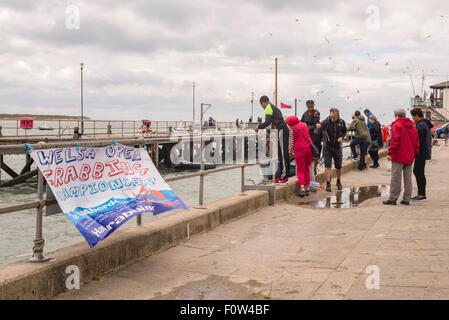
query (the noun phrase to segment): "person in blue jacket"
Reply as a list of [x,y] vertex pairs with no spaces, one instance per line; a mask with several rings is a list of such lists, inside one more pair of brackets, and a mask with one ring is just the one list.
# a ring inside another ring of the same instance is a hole
[[368,122],[366,122],[368,129],[369,129],[372,123],[370,120],[370,116],[373,115],[370,111],[369,109],[365,109],[364,112],[365,115],[367,120],[366,121]]

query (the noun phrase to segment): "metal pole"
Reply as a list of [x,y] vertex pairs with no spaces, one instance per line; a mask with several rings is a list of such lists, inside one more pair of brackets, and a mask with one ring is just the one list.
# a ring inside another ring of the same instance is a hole
[[244,188],[245,180],[245,165],[243,164],[241,168],[241,195],[246,195],[245,192]]
[[[201,135],[203,134],[203,126],[202,128],[203,122],[203,108],[204,104],[202,102],[201,104],[201,108],[200,112],[201,110],[200,121]],[[202,137],[201,136],[201,141],[202,141]]]
[[80,63],[81,71],[81,132],[80,132],[82,136],[84,133],[84,129],[83,112],[83,71],[84,63]]
[[272,147],[273,152],[272,157],[272,183],[275,183],[277,168],[276,169],[277,164],[278,150],[278,143],[277,139],[278,135],[278,132],[275,128],[273,131],[274,132],[270,132]]
[[155,144],[154,145],[154,159],[156,168],[158,169],[159,159],[159,144],[157,143]]
[[295,98],[295,115],[297,118],[297,98]]
[[252,109],[251,116],[252,122],[254,122],[253,113],[253,106],[254,96],[254,92],[252,92],[252,97],[251,101]]
[[277,70],[278,58],[275,58],[275,105],[277,106],[278,91],[277,88]]
[[44,205],[43,194],[43,176],[40,170],[38,172],[38,191],[37,189],[39,205],[37,208],[36,221],[36,227],[34,243],[33,250],[33,256],[28,260],[31,262],[44,262],[50,260],[43,255],[44,244],[45,242],[42,235],[42,213]]
[[193,84],[193,122],[192,129],[195,121],[195,87],[196,83],[194,81]]
[[200,176],[199,195],[199,205],[197,208],[201,209],[205,209],[204,202],[204,151],[205,143],[201,135],[201,148],[200,153],[201,157]]

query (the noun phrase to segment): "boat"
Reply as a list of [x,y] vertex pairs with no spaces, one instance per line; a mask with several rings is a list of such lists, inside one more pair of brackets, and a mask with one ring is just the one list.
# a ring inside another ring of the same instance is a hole
[[[175,169],[180,170],[200,170],[201,166],[201,163],[197,162],[180,161],[176,166],[175,164]],[[216,169],[216,164],[214,163],[204,163],[204,170]]]
[[[262,163],[259,165],[260,171],[264,178],[268,180],[272,180],[272,171],[271,162],[266,162],[268,163]],[[292,177],[296,175],[296,165],[291,163],[290,164],[290,169],[289,167],[288,177]],[[276,169],[276,176],[280,176],[280,171],[279,162],[277,162]]]
[[41,130],[54,130],[54,128],[46,126],[47,125],[42,125],[44,126],[39,126],[38,129]]

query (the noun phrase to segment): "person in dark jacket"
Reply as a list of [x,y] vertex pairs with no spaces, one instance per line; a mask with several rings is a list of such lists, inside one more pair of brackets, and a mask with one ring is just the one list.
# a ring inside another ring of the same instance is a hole
[[316,126],[320,121],[320,112],[315,109],[314,100],[307,100],[306,104],[307,110],[302,116],[300,121],[306,124],[309,131],[309,134],[311,138],[312,142],[319,151],[319,155],[315,158],[314,163],[314,168],[316,168],[318,164],[319,159],[322,149],[322,135],[321,130],[316,130]]
[[265,122],[258,125],[259,126],[255,129],[256,133],[259,129],[264,129],[270,126],[274,129],[278,130],[278,158],[280,165],[280,177],[276,178],[276,183],[285,184],[288,182],[289,159],[288,150],[289,152],[289,129],[279,108],[270,102],[268,96],[262,96],[260,99],[260,103],[262,107],[265,111]]
[[371,124],[369,128],[370,138],[371,136],[371,141],[370,145],[368,149],[369,154],[373,160],[373,164],[370,168],[378,168],[379,166],[379,157],[378,153],[379,149],[383,147],[382,131],[381,126],[376,117],[372,114],[369,118]]
[[346,134],[347,130],[345,121],[339,117],[339,110],[336,108],[330,108],[330,116],[326,118],[323,122],[316,125],[317,128],[322,128],[323,136],[323,155],[325,162],[325,171],[327,184],[326,187],[326,191],[331,192],[331,176],[332,158],[336,169],[337,179],[337,189],[342,191],[342,185],[340,180],[341,176],[342,160],[342,141]]
[[415,123],[419,138],[419,152],[415,159],[414,165],[413,172],[415,176],[418,188],[418,195],[411,199],[417,201],[426,199],[426,185],[425,168],[426,160],[431,160],[431,134],[428,120],[423,118],[423,113],[420,107],[416,107],[411,110],[412,119]]
[[370,142],[370,136],[368,128],[366,124],[365,119],[361,114],[360,111],[356,110],[353,115],[353,120],[347,130],[355,132],[354,137],[351,142],[350,146],[354,161],[357,157],[356,146],[359,145],[360,147],[360,157],[358,169],[361,171],[366,169],[366,158],[368,146]]

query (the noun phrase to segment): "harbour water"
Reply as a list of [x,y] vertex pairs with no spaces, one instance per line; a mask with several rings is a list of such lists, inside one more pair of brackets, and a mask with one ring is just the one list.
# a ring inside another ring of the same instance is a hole
[[[0,215],[0,265],[9,263],[31,257],[35,228],[36,209],[27,210]],[[45,241],[45,252],[50,252],[75,243],[85,241],[73,224],[62,213],[43,217],[43,233]],[[240,192],[241,173],[239,169],[215,173],[205,178],[204,199],[205,203],[223,198]],[[0,188],[0,207],[20,204],[37,200],[37,178],[35,177],[26,183],[11,187]],[[170,182],[170,186],[189,208],[198,204],[199,177]],[[257,184],[262,183],[263,177],[258,166],[245,167],[245,184]],[[24,155],[5,155],[4,160],[13,170],[20,171],[26,161]],[[186,173],[185,171],[167,170],[161,168],[160,173],[165,178]],[[136,227],[136,219],[131,219],[120,228]],[[143,221],[160,217],[165,214],[152,217],[152,214],[142,214]],[[349,148],[344,148],[344,158],[349,157]],[[2,171],[0,179],[5,180],[10,178]],[[32,169],[37,168],[34,163]],[[167,215],[174,211],[168,211]]]

